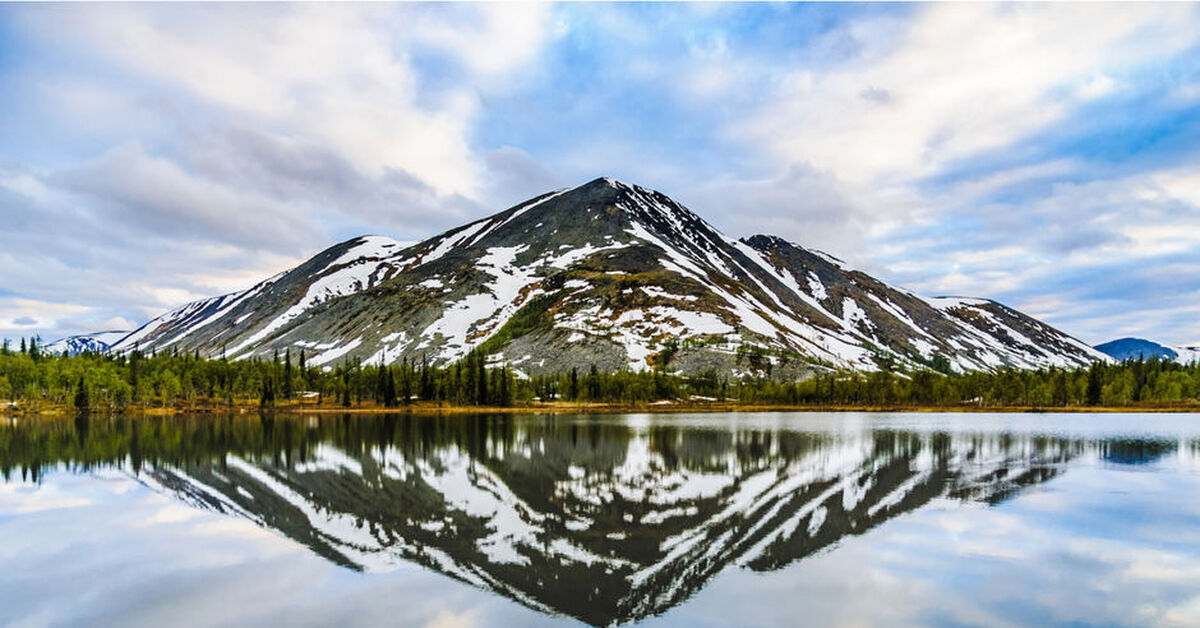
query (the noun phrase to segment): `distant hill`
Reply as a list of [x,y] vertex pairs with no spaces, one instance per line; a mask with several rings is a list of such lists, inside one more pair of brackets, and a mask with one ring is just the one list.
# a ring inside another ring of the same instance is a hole
[[43,352],[73,355],[86,352],[101,353],[106,352],[113,345],[129,334],[130,330],[111,330],[67,337],[55,341],[43,347]]
[[1149,340],[1129,337],[1115,340],[1095,346],[1096,349],[1118,360],[1142,359],[1147,360],[1155,358],[1173,361],[1178,359],[1179,353],[1173,349]]

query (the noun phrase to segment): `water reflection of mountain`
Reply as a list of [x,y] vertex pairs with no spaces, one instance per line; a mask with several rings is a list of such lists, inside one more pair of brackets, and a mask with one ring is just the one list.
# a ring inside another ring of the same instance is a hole
[[995,503],[1061,472],[1066,461],[1085,453],[1111,459],[1163,454],[1176,445],[1159,441],[1087,441],[1002,434],[958,434],[887,431],[848,433],[679,428],[663,422],[508,416],[440,418],[401,416],[308,419],[226,418],[92,421],[16,426],[0,430],[0,471],[35,475],[43,465],[62,464],[81,469],[114,463],[135,471],[144,482],[201,508],[244,517],[294,538],[330,561],[355,569],[380,570],[410,560],[548,612],[563,613],[593,624],[621,623],[662,612],[684,600],[730,564],[757,570],[775,570],[940,497]]

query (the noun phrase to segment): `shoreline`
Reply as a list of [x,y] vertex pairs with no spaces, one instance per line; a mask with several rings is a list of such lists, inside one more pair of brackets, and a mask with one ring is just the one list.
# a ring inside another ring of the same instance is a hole
[[[841,404],[758,404],[754,403],[681,401],[668,403],[623,404],[580,402],[539,402],[506,406],[477,406],[438,404],[419,402],[406,406],[388,407],[369,404],[347,407],[325,404],[321,405],[291,404],[263,407],[257,404],[198,404],[190,406],[160,407],[129,406],[123,409],[94,409],[88,413],[95,417],[118,416],[153,417],[191,415],[230,415],[275,414],[279,415],[356,414],[364,415],[407,414],[427,416],[474,414],[640,414],[808,412],[841,413],[941,413],[1058,414],[1160,414],[1165,413],[1200,414],[1200,405],[1074,406],[977,405]],[[7,418],[76,416],[75,410],[67,406],[43,404],[36,408],[6,408],[2,415]]]

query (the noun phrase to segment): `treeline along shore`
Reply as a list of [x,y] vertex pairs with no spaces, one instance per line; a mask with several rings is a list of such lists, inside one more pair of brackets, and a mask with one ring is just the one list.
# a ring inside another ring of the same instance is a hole
[[589,366],[552,376],[523,377],[504,366],[489,366],[483,353],[475,352],[446,367],[408,361],[386,366],[350,362],[323,369],[306,363],[305,352],[286,352],[271,359],[207,359],[194,354],[172,352],[113,355],[87,353],[71,356],[43,353],[34,340],[16,346],[0,345],[0,401],[9,414],[78,413],[171,413],[267,408],[277,411],[369,411],[402,410],[436,412],[487,409],[584,409],[592,411],[711,409],[958,410],[1185,410],[1200,409],[1200,366],[1154,360],[1092,365],[1088,367],[958,373],[924,370],[905,372],[835,372],[798,382],[779,382],[766,377],[725,377],[713,372],[692,377],[654,371],[599,372]]

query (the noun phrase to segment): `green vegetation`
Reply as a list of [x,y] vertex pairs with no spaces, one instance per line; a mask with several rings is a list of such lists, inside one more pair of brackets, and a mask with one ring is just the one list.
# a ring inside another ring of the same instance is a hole
[[697,376],[677,376],[658,371],[602,373],[591,366],[555,376],[518,378],[506,367],[489,367],[483,351],[476,351],[450,366],[436,367],[425,361],[383,366],[344,363],[325,370],[306,364],[306,354],[286,352],[269,360],[204,359],[195,354],[173,352],[145,355],[137,351],[124,356],[86,354],[68,357],[41,353],[36,342],[22,342],[20,349],[0,346],[0,400],[11,401],[18,408],[65,407],[84,412],[114,412],[130,407],[187,409],[255,403],[265,407],[301,403],[354,407],[367,404],[398,408],[416,401],[465,406],[494,406],[557,401],[640,405],[662,400],[688,400],[692,398],[750,404],[874,406],[961,406],[1089,407],[1188,406],[1200,404],[1200,366],[1157,361],[1137,361],[1072,369],[1004,370],[992,373],[942,374],[946,367],[902,373],[880,372],[870,373],[836,372],[800,382],[787,383],[761,378],[727,378],[712,372]]
[[550,308],[564,297],[567,291],[559,290],[552,293],[541,295],[532,299],[512,316],[496,333],[489,337],[476,349],[485,354],[491,353],[503,347],[514,339],[539,330],[552,328],[552,320],[549,312]]
[[123,357],[92,354],[65,356],[42,354],[35,344],[22,344],[21,350],[10,350],[7,344],[0,346],[0,398],[21,407],[62,406],[82,411],[119,411],[131,406],[147,408],[194,408],[200,405],[233,405],[250,401],[265,407],[305,400],[318,404],[326,400],[350,407],[370,402],[394,408],[417,399],[446,402],[461,405],[507,406],[514,402],[515,378],[507,368],[486,368],[484,355],[477,352],[444,369],[406,361],[394,366],[367,366],[351,362],[326,370],[307,365],[303,350],[295,367],[291,351],[270,360],[203,359],[197,355],[176,352],[146,355],[137,350]]

